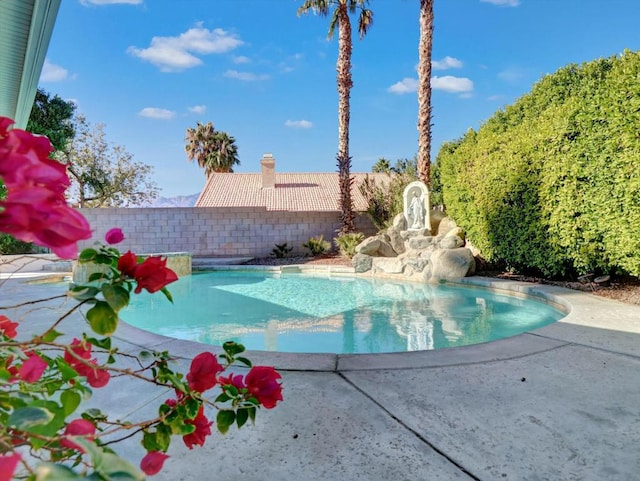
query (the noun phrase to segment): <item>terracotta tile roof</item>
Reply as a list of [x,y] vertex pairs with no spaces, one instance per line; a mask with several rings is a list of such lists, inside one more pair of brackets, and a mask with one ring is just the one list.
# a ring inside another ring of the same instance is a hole
[[[302,211],[315,212],[340,211],[339,200],[339,180],[338,173],[283,173],[275,172],[275,188],[262,188],[262,173],[214,173],[209,178],[195,205],[197,207],[263,207],[270,211]],[[353,181],[352,195],[355,210],[361,212],[366,210],[367,204],[358,188],[367,174],[378,182],[388,182],[390,175],[375,173],[352,173]]]

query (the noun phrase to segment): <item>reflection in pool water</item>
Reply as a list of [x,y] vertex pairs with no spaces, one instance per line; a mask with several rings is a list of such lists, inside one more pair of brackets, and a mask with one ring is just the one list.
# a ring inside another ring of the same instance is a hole
[[133,326],[169,337],[219,345],[228,340],[240,342],[249,349],[288,352],[368,353],[426,350],[480,343],[511,336],[555,322],[565,314],[540,301],[513,297],[478,288],[396,282],[378,279],[287,274],[277,275],[256,271],[219,271],[188,276],[169,286],[174,299],[173,306],[162,296],[145,295],[133,296],[130,306],[120,316]]

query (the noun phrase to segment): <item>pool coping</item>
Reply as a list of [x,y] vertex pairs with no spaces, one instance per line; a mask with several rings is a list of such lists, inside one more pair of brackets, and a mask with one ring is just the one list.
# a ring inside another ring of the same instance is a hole
[[[295,353],[251,350],[246,352],[255,364],[272,365],[281,370],[302,371],[337,372],[389,369],[413,369],[464,365],[500,361],[528,356],[561,347],[574,342],[556,335],[552,327],[557,324],[601,328],[598,322],[593,322],[593,303],[624,304],[598,298],[590,294],[554,286],[492,278],[473,276],[446,284],[480,287],[507,294],[532,297],[549,303],[566,311],[567,315],[555,323],[508,338],[474,345],[423,351],[365,354]],[[145,349],[166,350],[179,357],[192,358],[203,350],[219,353],[221,348],[207,344],[171,338],[140,329],[123,322],[114,336]],[[311,269],[300,266],[259,266],[255,269],[251,266],[225,266],[223,270],[263,270],[278,272],[311,272],[350,275],[345,269],[327,269],[317,265]]]

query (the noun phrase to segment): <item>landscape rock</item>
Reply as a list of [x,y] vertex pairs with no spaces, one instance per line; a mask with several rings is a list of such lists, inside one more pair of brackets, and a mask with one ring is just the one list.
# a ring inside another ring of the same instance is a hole
[[447,234],[448,232],[457,227],[454,220],[449,217],[444,217],[440,222],[438,226],[437,234],[438,236]]
[[420,250],[425,249],[429,247],[434,244],[434,238],[431,236],[417,236],[409,239],[408,244],[409,248],[413,250]]
[[372,266],[372,262],[373,258],[371,256],[363,254],[356,254],[352,259],[352,264],[356,273],[363,273],[371,270]]
[[398,253],[395,251],[390,242],[385,239],[381,239],[377,252],[376,251],[377,256],[386,257],[396,257]]
[[390,227],[387,232],[389,239],[390,244],[394,251],[398,254],[402,254],[406,251],[404,240],[400,234],[400,232],[392,227]]
[[470,250],[466,248],[459,248],[447,250],[442,249],[434,252],[431,257],[431,276],[429,280],[431,282],[439,280],[452,280],[462,278],[475,272],[475,260]]
[[360,244],[356,248],[356,253],[368,255],[372,255],[377,252],[377,251],[380,246],[380,239],[377,235],[366,239]]
[[442,249],[453,249],[465,246],[464,245],[464,241],[456,235],[451,236],[447,235],[437,244]]
[[404,270],[404,264],[401,259],[395,258],[391,258],[379,257],[373,259],[373,263],[372,268],[374,273],[379,272],[386,274],[401,274]]

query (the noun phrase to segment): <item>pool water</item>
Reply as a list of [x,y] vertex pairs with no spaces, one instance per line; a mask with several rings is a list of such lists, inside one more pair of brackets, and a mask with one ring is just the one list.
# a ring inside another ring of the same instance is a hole
[[144,294],[133,296],[130,306],[119,314],[125,321],[136,327],[169,337],[216,345],[231,340],[244,344],[248,349],[287,352],[320,353],[371,353],[427,350],[481,343],[511,336],[550,324],[566,315],[543,302],[503,295],[481,288],[394,282],[389,280],[349,277],[312,276],[299,274],[274,274],[258,271],[217,271],[184,277],[169,286],[175,304],[169,303],[164,296]]

